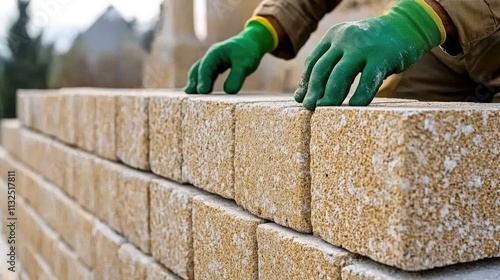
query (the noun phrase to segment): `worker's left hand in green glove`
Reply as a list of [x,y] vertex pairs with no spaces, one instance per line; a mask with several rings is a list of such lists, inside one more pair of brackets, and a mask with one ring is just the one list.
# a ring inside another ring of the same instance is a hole
[[370,104],[385,78],[392,74],[401,72],[409,68],[421,58],[424,54],[444,41],[446,37],[444,26],[437,13],[423,0],[400,0],[387,15],[358,22],[343,23],[332,27],[306,61],[306,68],[295,94],[296,101],[302,103],[308,109],[313,110],[318,106],[338,106],[343,103],[358,73],[362,73],[360,82],[349,104],[353,106],[366,106]]
[[219,74],[230,68],[230,73],[224,85],[224,91],[229,94],[235,94],[241,89],[246,78],[256,70],[265,54],[275,49],[278,43],[278,37],[275,30],[268,20],[262,17],[254,17],[248,21],[244,30],[239,34],[225,41],[213,45],[208,51],[205,56],[193,65],[188,74],[188,83],[184,91],[189,94],[207,94],[212,92],[214,83]]

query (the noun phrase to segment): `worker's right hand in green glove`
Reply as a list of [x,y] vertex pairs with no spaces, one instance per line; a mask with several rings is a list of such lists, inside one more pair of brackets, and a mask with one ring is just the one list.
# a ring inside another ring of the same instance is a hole
[[227,40],[214,45],[210,48],[204,57],[193,65],[188,74],[188,83],[184,91],[189,94],[207,94],[212,92],[214,83],[218,75],[231,68],[230,73],[224,85],[224,91],[229,94],[235,94],[241,89],[246,78],[256,70],[265,54],[272,51],[278,45],[278,38],[276,32],[267,19],[260,17],[254,17],[248,21],[245,29],[239,34]]
[[401,72],[409,68],[421,58],[424,54],[445,41],[446,35],[443,24],[436,12],[423,0],[400,0],[389,13],[383,16],[362,21],[339,24],[330,29],[307,60],[304,74],[295,95],[296,102],[303,103],[305,108],[313,110],[318,106],[338,106],[343,103],[358,73],[362,73],[360,83],[351,99],[349,104],[353,106],[366,106],[370,104],[385,78],[392,74]]

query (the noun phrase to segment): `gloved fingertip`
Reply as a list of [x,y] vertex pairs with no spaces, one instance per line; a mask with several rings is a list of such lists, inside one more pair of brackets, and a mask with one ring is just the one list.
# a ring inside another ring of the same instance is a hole
[[198,84],[197,88],[197,92],[200,94],[209,94],[211,91],[211,89],[210,85],[208,85],[204,83],[199,83],[201,84]]
[[188,81],[188,83],[184,89],[184,92],[188,94],[197,94],[196,85],[197,84],[191,81]]
[[296,102],[301,103],[302,103],[305,97],[307,92],[307,88],[306,88],[301,87],[297,88],[294,94],[294,98]]

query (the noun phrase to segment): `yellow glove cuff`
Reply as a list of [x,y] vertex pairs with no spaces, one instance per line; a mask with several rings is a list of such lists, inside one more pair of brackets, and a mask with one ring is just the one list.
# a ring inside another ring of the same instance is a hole
[[415,2],[416,2],[423,7],[425,11],[429,14],[436,24],[441,34],[441,43],[439,44],[443,44],[446,40],[446,36],[447,37],[445,28],[443,23],[441,19],[437,13],[436,13],[432,7],[423,0],[415,0]]
[[250,18],[245,25],[246,27],[248,24],[248,23],[253,21],[262,24],[272,35],[274,41],[274,45],[273,50],[277,48],[279,44],[279,40],[278,35],[275,29],[271,23],[270,24],[269,20],[264,17],[260,16],[255,16],[251,18]]

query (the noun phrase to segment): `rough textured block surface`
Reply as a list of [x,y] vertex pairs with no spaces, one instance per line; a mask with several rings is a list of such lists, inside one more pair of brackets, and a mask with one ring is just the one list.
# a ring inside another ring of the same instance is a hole
[[314,236],[298,233],[292,230],[273,224],[263,224],[258,227],[257,234],[258,238],[259,266],[259,279],[268,279],[273,280],[284,279],[330,279],[335,280],[341,278],[341,269],[347,265],[351,264],[355,258],[354,255],[342,249],[333,246],[325,242]]
[[168,181],[156,179],[152,181],[150,188],[150,208],[151,248],[153,257],[176,274],[186,279],[193,279],[193,236],[192,213],[192,201],[193,197],[204,194],[202,191],[192,187],[184,186]]
[[312,113],[295,102],[286,102],[282,103],[271,102],[267,103],[255,103],[236,106],[235,151],[234,163],[235,167],[235,198],[237,203],[257,216],[272,220],[281,225],[303,232],[311,232],[310,213],[310,205],[311,201],[310,190],[309,156],[310,118]]
[[137,92],[122,94],[117,97],[117,107],[116,130],[117,137],[116,140],[117,157],[124,163],[135,168],[143,170],[150,170],[149,157],[149,125],[148,127],[149,117],[148,108],[150,98],[148,94]]
[[149,109],[150,159],[150,163],[152,172],[172,180],[179,182],[183,182],[181,173],[183,160],[182,151],[182,101],[189,96],[183,93],[170,92],[163,95],[152,96],[150,100]]
[[454,280],[458,279],[469,280],[474,280],[478,279],[485,280],[493,280],[500,279],[500,259],[489,259],[480,261],[452,266],[420,272],[407,272],[373,262],[368,260],[355,263],[342,269],[342,280],[377,280],[381,279],[392,280]]
[[197,98],[191,98],[184,100],[182,109],[183,147],[183,164],[182,169],[184,181],[188,182],[198,187],[226,198],[234,199],[234,173],[235,125],[235,108],[237,104],[265,101],[290,101],[292,96],[286,95],[281,96],[263,95],[240,95],[236,96],[226,95],[221,96],[216,95],[212,96],[201,96]]
[[90,152],[94,151],[96,128],[96,98],[92,91],[85,89],[79,89],[74,98],[75,117],[76,143],[77,147],[86,151]]
[[75,200],[85,209],[91,213],[95,212],[95,185],[94,168],[94,164],[97,159],[94,155],[88,154],[84,152],[77,152],[73,153],[72,164],[74,167],[72,174],[73,176],[73,182],[74,190],[73,192]]
[[20,160],[22,152],[21,133],[21,124],[19,120],[15,119],[2,119],[1,122],[1,133],[0,131],[1,139],[1,143],[4,148],[11,154]]
[[257,218],[246,212],[240,207],[233,202],[219,198],[215,196],[199,196],[194,198],[193,203],[194,263],[195,272],[194,275],[195,279],[257,279],[258,273],[257,230],[258,225],[264,223],[264,220]]
[[124,278],[129,279],[134,279],[141,280],[146,279],[147,275],[147,271],[149,264],[154,260],[150,257],[148,257],[143,253],[130,244],[125,244],[120,247],[118,252],[118,256],[120,263],[121,274]]
[[166,269],[162,266],[159,264],[155,262],[151,262],[148,264],[146,280],[180,280],[182,279]]
[[76,127],[75,104],[75,96],[73,91],[69,90],[61,90],[58,95],[58,110],[55,111],[59,114],[57,117],[58,121],[57,130],[57,138],[63,142],[71,145],[76,144]]
[[94,279],[110,280],[117,279],[122,279],[120,263],[121,264],[118,254],[118,251],[125,242],[124,238],[117,234],[107,226],[99,222],[95,222],[93,230],[94,245],[93,248],[93,257]]
[[116,152],[116,127],[115,123],[116,113],[116,99],[117,101],[116,93],[110,92],[95,92],[96,115],[95,120],[96,121],[95,142],[94,152],[99,156],[113,161],[117,161]]
[[417,107],[385,108],[376,107],[360,108],[319,108],[312,118],[311,159],[312,189],[312,223],[315,234],[331,243],[383,263],[407,270],[419,270],[496,256],[500,256],[500,217],[497,210],[500,205],[500,169],[495,167],[499,161],[500,147],[498,128],[500,124],[500,111],[489,106],[477,107],[452,106],[447,108]]
[[119,183],[117,191],[117,197],[111,203],[117,204],[117,209],[116,213],[120,224],[119,228],[123,231],[123,235],[132,243],[142,250],[145,253],[150,253],[150,243],[149,212],[150,208],[149,187],[150,183],[154,176],[152,175],[133,170],[129,170],[123,173],[119,179]]
[[115,230],[122,233],[118,216],[118,204],[115,202],[118,195],[118,191],[120,179],[127,170],[125,167],[105,160],[97,159],[94,162],[94,168],[93,172],[94,176],[94,204],[95,208],[94,213],[97,217],[101,219]]
[[59,94],[55,91],[48,91],[43,94],[42,106],[41,115],[42,113],[41,119],[42,117],[41,131],[45,134],[52,136],[57,136],[57,129],[59,123],[58,118],[59,114],[57,110],[59,109],[58,104],[58,96]]

